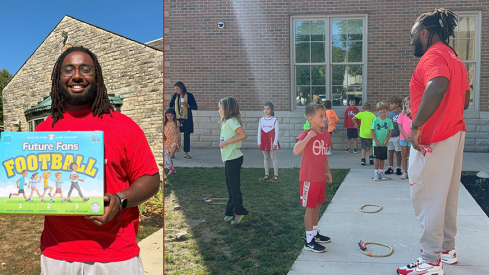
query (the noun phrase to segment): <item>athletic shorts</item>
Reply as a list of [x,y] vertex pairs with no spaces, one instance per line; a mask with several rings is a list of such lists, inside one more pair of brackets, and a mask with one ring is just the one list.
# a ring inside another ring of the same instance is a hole
[[394,150],[398,152],[402,151],[401,150],[400,144],[399,141],[400,140],[399,136],[397,137],[391,137],[388,142],[388,150]]
[[44,190],[48,190],[49,188],[48,187],[44,187]]
[[326,182],[306,182],[300,181],[300,202],[303,207],[308,207],[313,208],[317,207],[317,204],[322,204],[325,200]]
[[61,188],[57,188],[55,192],[55,194],[60,193],[62,193],[62,189]]
[[375,146],[373,149],[373,154],[375,159],[384,160],[388,159],[387,158],[387,147],[383,146]]
[[360,138],[361,140],[361,148],[364,149],[369,149],[372,145],[372,139],[366,138]]
[[20,194],[25,193],[24,190],[25,189],[19,189],[18,192]]
[[358,129],[354,128],[347,128],[347,138],[350,139],[354,138],[358,138]]
[[400,141],[400,146],[406,146],[410,147],[411,146],[411,142],[407,142],[406,140],[400,140],[399,143]]

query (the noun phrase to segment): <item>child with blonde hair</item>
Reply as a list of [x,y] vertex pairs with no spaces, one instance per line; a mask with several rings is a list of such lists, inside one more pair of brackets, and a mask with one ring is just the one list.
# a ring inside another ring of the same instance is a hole
[[407,159],[409,155],[409,150],[411,146],[411,140],[410,136],[411,130],[411,125],[412,121],[411,117],[410,100],[409,96],[404,99],[402,111],[398,118],[397,122],[400,133],[400,142],[402,158],[402,163],[403,173],[400,178],[403,179],[408,179],[407,166]]
[[246,139],[246,134],[242,126],[238,102],[234,97],[225,97],[220,100],[218,105],[220,117],[219,124],[221,124],[220,141],[219,146],[221,150],[221,156],[222,160],[225,164],[225,172],[227,188],[229,197],[225,211],[224,221],[231,221],[231,225],[237,226],[248,213],[247,209],[243,207],[243,203],[242,194],[240,188],[240,173],[243,160],[243,155],[240,149],[242,144],[242,140]]
[[373,140],[374,152],[374,161],[375,171],[374,175],[373,180],[386,180],[388,179],[384,174],[383,170],[384,166],[384,160],[387,159],[387,145],[392,134],[393,128],[393,124],[391,119],[387,117],[387,112],[389,107],[387,103],[383,102],[378,102],[376,106],[380,116],[374,119],[371,128],[371,133]]

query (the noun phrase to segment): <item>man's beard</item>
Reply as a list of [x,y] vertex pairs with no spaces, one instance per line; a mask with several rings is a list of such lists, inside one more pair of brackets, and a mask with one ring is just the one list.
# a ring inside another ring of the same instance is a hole
[[414,42],[414,56],[418,57],[422,57],[424,54],[423,50],[423,46],[419,39],[415,41]]
[[96,87],[92,85],[85,94],[77,95],[70,94],[62,85],[60,82],[59,86],[59,90],[61,94],[61,95],[66,102],[74,106],[79,106],[89,104],[90,106],[94,102],[97,92],[97,91]]

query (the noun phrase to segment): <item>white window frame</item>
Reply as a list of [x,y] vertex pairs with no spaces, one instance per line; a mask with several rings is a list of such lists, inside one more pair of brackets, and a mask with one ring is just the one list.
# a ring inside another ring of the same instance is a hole
[[[295,48],[295,22],[303,20],[325,20],[325,28],[327,31],[325,40],[326,48],[325,66],[328,77],[326,87],[326,98],[330,100],[332,99],[332,64],[331,60],[332,52],[332,43],[331,39],[332,27],[331,20],[340,20],[363,19],[362,60],[363,61],[353,65],[363,65],[362,76],[362,102],[367,102],[367,71],[368,73],[367,65],[368,55],[367,57],[368,49],[368,14],[341,14],[337,15],[294,15],[290,17],[290,50],[291,54],[290,56],[291,94],[291,110],[296,109],[305,108],[302,106],[297,106],[296,101],[296,76],[295,69],[296,65]],[[308,63],[308,65],[323,65],[323,63]],[[333,65],[341,65],[341,63],[336,63]],[[341,108],[345,106],[337,106]]]
[[[481,48],[482,22],[481,11],[453,11],[460,17],[469,17],[467,16],[475,17],[476,22],[475,23],[476,27],[475,32],[475,40],[474,44],[475,46],[474,57],[474,61],[469,62],[475,62],[474,71],[474,77],[472,85],[473,85],[473,102],[472,106],[469,106],[468,110],[477,111],[479,110],[480,96],[480,88],[481,54]],[[462,60],[463,64],[467,63]],[[451,36],[451,41],[453,38]]]

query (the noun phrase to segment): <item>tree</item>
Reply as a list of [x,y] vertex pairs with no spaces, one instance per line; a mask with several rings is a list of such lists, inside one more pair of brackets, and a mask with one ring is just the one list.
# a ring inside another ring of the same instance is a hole
[[4,125],[3,116],[3,99],[2,92],[4,88],[9,82],[12,78],[13,77],[4,67],[4,69],[0,71],[0,125]]

